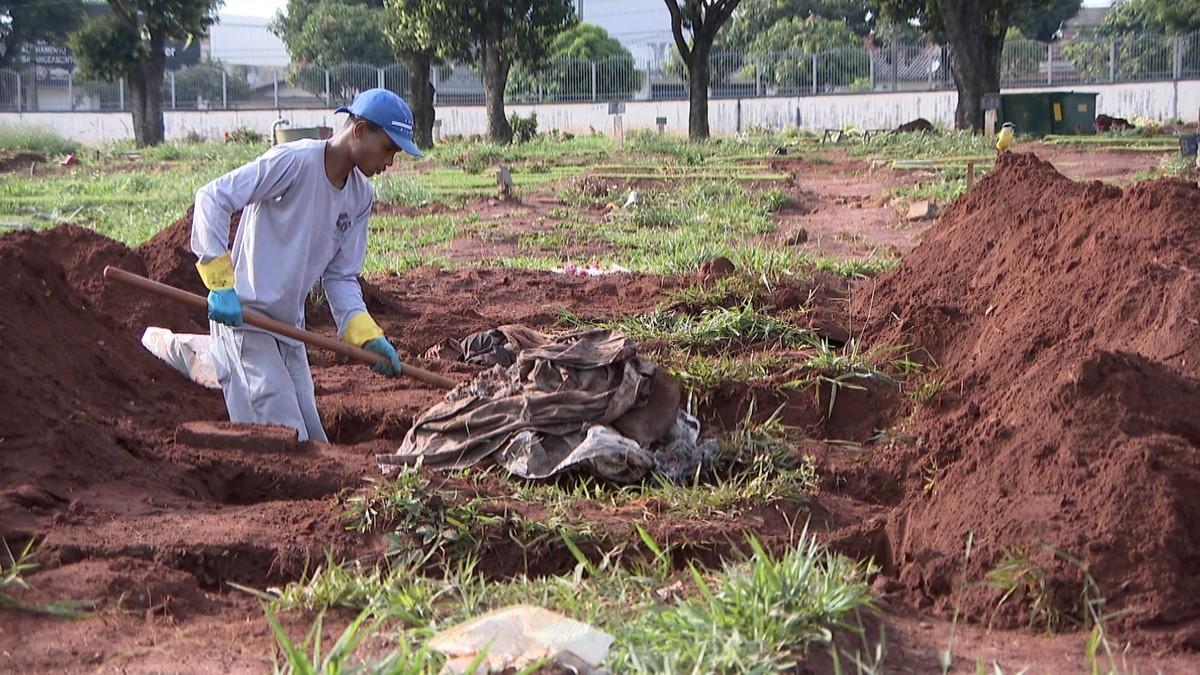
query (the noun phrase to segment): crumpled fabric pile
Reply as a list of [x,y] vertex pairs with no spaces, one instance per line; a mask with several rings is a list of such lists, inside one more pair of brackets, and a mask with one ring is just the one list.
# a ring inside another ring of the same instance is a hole
[[617,483],[637,483],[653,473],[678,483],[688,482],[716,452],[716,441],[700,439],[700,422],[681,408],[682,388],[665,370],[638,355],[633,341],[603,328],[554,337],[520,326],[503,326],[461,340],[460,359],[496,364],[453,390],[416,420],[396,453],[376,457],[385,474],[419,463],[432,468],[459,469],[490,461],[520,477],[540,480],[578,469]]

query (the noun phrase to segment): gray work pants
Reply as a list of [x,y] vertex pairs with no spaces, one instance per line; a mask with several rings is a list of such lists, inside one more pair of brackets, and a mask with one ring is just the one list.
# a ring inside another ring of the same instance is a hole
[[210,353],[224,396],[230,420],[237,423],[252,423],[285,425],[298,430],[300,440],[328,441],[317,410],[313,383],[304,345],[293,346],[263,332],[229,327],[216,322],[209,322],[212,339]]

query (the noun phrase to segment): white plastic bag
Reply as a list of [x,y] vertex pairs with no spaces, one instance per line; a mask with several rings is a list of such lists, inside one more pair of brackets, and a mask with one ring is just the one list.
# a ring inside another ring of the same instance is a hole
[[210,335],[204,334],[176,334],[169,330],[157,327],[148,327],[143,334],[141,341],[146,349],[193,381],[208,388],[219,389],[220,385],[213,365],[209,356]]
[[431,648],[446,655],[449,660],[442,672],[448,674],[464,673],[480,653],[485,654],[477,672],[486,673],[522,668],[545,658],[571,665],[578,672],[601,672],[596,670],[606,657],[613,640],[612,636],[591,626],[542,608],[526,605],[514,605],[488,613],[447,629],[436,635],[428,642]]

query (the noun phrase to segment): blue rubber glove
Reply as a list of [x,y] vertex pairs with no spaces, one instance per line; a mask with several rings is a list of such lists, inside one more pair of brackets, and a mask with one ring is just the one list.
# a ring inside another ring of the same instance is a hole
[[233,327],[240,327],[243,323],[242,307],[234,289],[210,290],[208,297],[208,315],[211,320]]
[[390,344],[386,338],[381,337],[369,341],[363,344],[363,348],[374,353],[386,357],[391,363],[378,363],[372,366],[372,369],[379,374],[391,377],[398,377],[401,373],[402,367],[395,348]]

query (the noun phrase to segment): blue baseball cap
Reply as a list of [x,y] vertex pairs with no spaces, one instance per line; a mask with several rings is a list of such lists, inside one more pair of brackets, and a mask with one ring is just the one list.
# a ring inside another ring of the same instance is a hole
[[384,130],[395,144],[410,155],[421,157],[422,153],[413,142],[413,115],[407,103],[395,93],[383,88],[373,88],[359,93],[349,107],[338,108],[335,113],[348,113],[372,123]]

